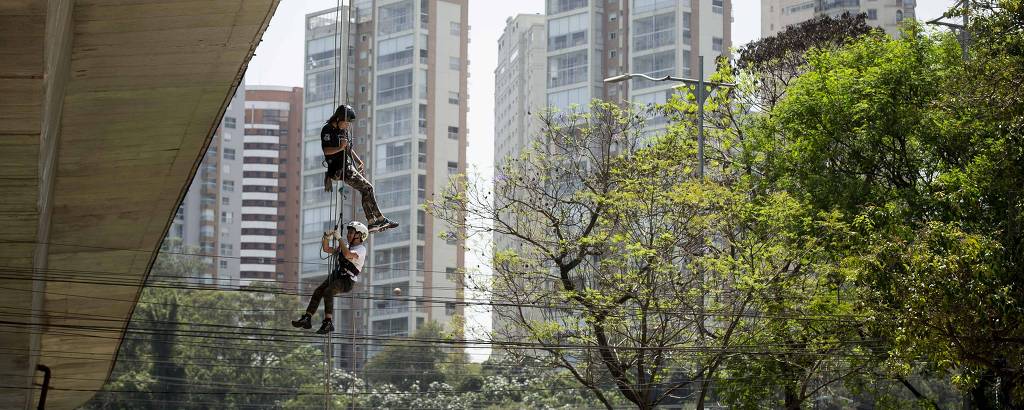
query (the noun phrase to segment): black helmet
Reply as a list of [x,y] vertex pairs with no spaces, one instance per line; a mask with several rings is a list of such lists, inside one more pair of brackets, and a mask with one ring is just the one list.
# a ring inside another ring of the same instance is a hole
[[342,104],[337,108],[335,112],[327,122],[335,122],[339,121],[352,122],[356,118],[356,114],[354,110],[351,106],[346,104]]

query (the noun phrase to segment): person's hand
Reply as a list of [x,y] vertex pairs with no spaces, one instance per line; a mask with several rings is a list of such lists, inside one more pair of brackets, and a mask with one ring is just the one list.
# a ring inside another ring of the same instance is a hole
[[339,148],[342,149],[346,149],[348,146],[349,142],[348,138],[342,138],[340,139]]

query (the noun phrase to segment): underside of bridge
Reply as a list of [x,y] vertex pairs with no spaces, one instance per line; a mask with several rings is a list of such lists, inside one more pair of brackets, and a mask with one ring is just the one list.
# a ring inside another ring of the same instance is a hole
[[0,0],[0,387],[0,409],[36,408],[42,389],[44,367],[51,372],[46,409],[74,408],[89,400],[110,376],[124,331],[166,230],[254,50],[280,0]]

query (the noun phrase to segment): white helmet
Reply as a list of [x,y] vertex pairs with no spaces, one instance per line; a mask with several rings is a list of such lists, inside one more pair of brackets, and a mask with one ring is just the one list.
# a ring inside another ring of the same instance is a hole
[[346,228],[350,228],[355,229],[357,233],[361,236],[361,239],[365,241],[369,234],[368,229],[366,225],[358,221],[350,221],[346,226]]

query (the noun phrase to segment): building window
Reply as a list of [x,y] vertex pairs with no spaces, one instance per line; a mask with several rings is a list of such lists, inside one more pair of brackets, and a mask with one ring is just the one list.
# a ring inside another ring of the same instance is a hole
[[375,164],[377,172],[384,173],[395,172],[409,169],[411,165],[411,142],[407,141],[403,142],[398,142],[379,144],[376,145],[376,155]]
[[[662,77],[673,74],[675,70],[675,50],[666,51],[633,58],[633,65],[632,70],[638,73],[642,73],[655,78]],[[634,89],[646,88],[658,85],[657,82],[644,79],[634,79],[632,84]]]
[[379,281],[388,280],[403,277],[407,277],[409,273],[410,250],[407,246],[387,249],[377,249],[374,253],[374,274],[373,281]]
[[425,224],[426,216],[425,211],[421,210],[417,210],[417,240],[424,240],[425,236]]
[[414,36],[411,34],[404,36],[378,42],[377,59],[378,69],[383,70],[410,64],[413,62]]
[[425,29],[429,29],[429,0],[420,0],[420,16],[421,28]]
[[[334,216],[329,207],[317,207],[319,208],[303,209],[303,228],[304,238],[312,238],[319,237],[321,233],[332,228]],[[305,250],[302,252],[305,254]]]
[[408,318],[404,317],[399,318],[379,321],[373,321],[372,326],[372,334],[379,336],[408,336]]
[[450,69],[455,70],[457,71],[461,69],[461,61],[459,57],[449,57],[449,63]]
[[457,282],[459,278],[458,271],[457,273],[457,268],[451,267],[446,267],[445,272],[445,276],[447,280],[453,282]]
[[419,169],[426,169],[427,155],[427,148],[426,141],[418,141],[418,157]]
[[219,261],[220,268],[223,269],[227,269],[228,267],[228,261],[223,259]]
[[723,14],[724,12],[724,0],[711,0],[712,6],[712,12],[718,14]]
[[587,57],[588,50],[581,50],[574,52],[551,57],[548,61],[549,68],[548,87],[558,87],[586,81],[588,68]]
[[867,19],[870,20],[877,20],[877,10],[875,9],[868,9],[867,12]]
[[685,11],[683,14],[682,28],[683,44],[687,45],[691,45],[692,41],[691,26],[691,13]]
[[334,35],[330,37],[325,37],[313,40],[307,42],[307,69],[313,69],[323,67],[331,66],[335,64],[336,49],[334,39]]
[[449,96],[448,101],[451,104],[457,105],[460,103],[460,99],[459,94],[458,92],[449,92]]
[[636,19],[633,23],[634,30],[633,41],[633,47],[635,51],[640,51],[647,50],[659,47],[673,45],[675,42],[675,26],[676,22],[675,13],[666,13],[648,17]]
[[547,106],[560,110],[564,112],[576,107],[586,110],[588,109],[589,95],[586,88],[578,88],[549,94],[547,100]]
[[449,126],[448,127],[448,137],[449,139],[458,140],[459,138],[459,127]]
[[387,35],[414,28],[412,16],[413,12],[413,5],[412,1],[405,1],[381,6],[378,10],[378,31],[380,35]]
[[402,106],[377,110],[377,116],[376,137],[382,139],[407,136],[411,134],[411,106],[407,105]]
[[720,52],[724,51],[723,50],[723,38],[713,37],[712,40],[712,47],[713,51]]
[[[335,75],[336,71],[333,68],[331,69],[306,75],[305,85],[305,101],[309,103],[321,101],[328,101],[334,99],[335,89]],[[328,107],[329,110],[333,108]]]
[[233,245],[231,244],[222,243],[221,245],[220,243],[220,255],[225,256],[231,256],[233,253]]
[[374,246],[380,246],[392,243],[409,240],[410,234],[410,227],[403,224],[396,228],[385,231],[374,235]]
[[404,175],[395,177],[380,179],[375,182],[379,207],[383,209],[409,205],[411,179],[409,175]]
[[547,14],[555,14],[565,12],[588,6],[588,0],[549,0],[547,3]]
[[446,312],[445,312],[447,316],[451,316],[455,314],[457,311],[457,307],[456,303],[452,302],[446,302],[445,307],[446,305]]
[[379,75],[377,79],[378,92],[377,93],[377,104],[385,104],[412,98],[412,91],[413,75],[411,69],[401,71],[387,74]]
[[555,19],[551,19],[548,23],[548,51],[555,51],[566,48],[586,44],[587,42],[587,32],[589,25],[589,13],[583,13]]
[[225,117],[224,120],[224,127],[227,128],[235,129],[236,125],[237,119],[233,117]]
[[221,214],[221,222],[227,224],[232,224],[233,222],[233,212],[226,211],[222,211]]
[[459,172],[458,162],[449,161],[448,163],[447,161],[447,166],[449,174],[454,174]]
[[223,196],[221,201],[222,205],[230,205],[230,197]]
[[462,35],[461,34],[461,24],[458,22],[450,22],[450,31],[451,35],[458,36]]
[[235,160],[236,156],[235,155],[236,153],[234,149],[229,148],[225,148],[223,152],[223,156],[225,160]]
[[225,192],[234,192],[234,182],[232,181],[226,180],[222,182],[222,191]]
[[682,57],[683,67],[682,71],[685,76],[692,76],[691,57],[691,51],[687,50],[682,50]]
[[427,132],[427,106],[424,104],[419,104],[418,114],[418,123],[419,133],[424,136]]
[[[633,4],[630,12],[634,15],[650,12],[662,11],[667,8],[674,7],[678,0],[633,0]],[[684,4],[687,8],[689,4]],[[687,0],[683,3],[688,3]]]

